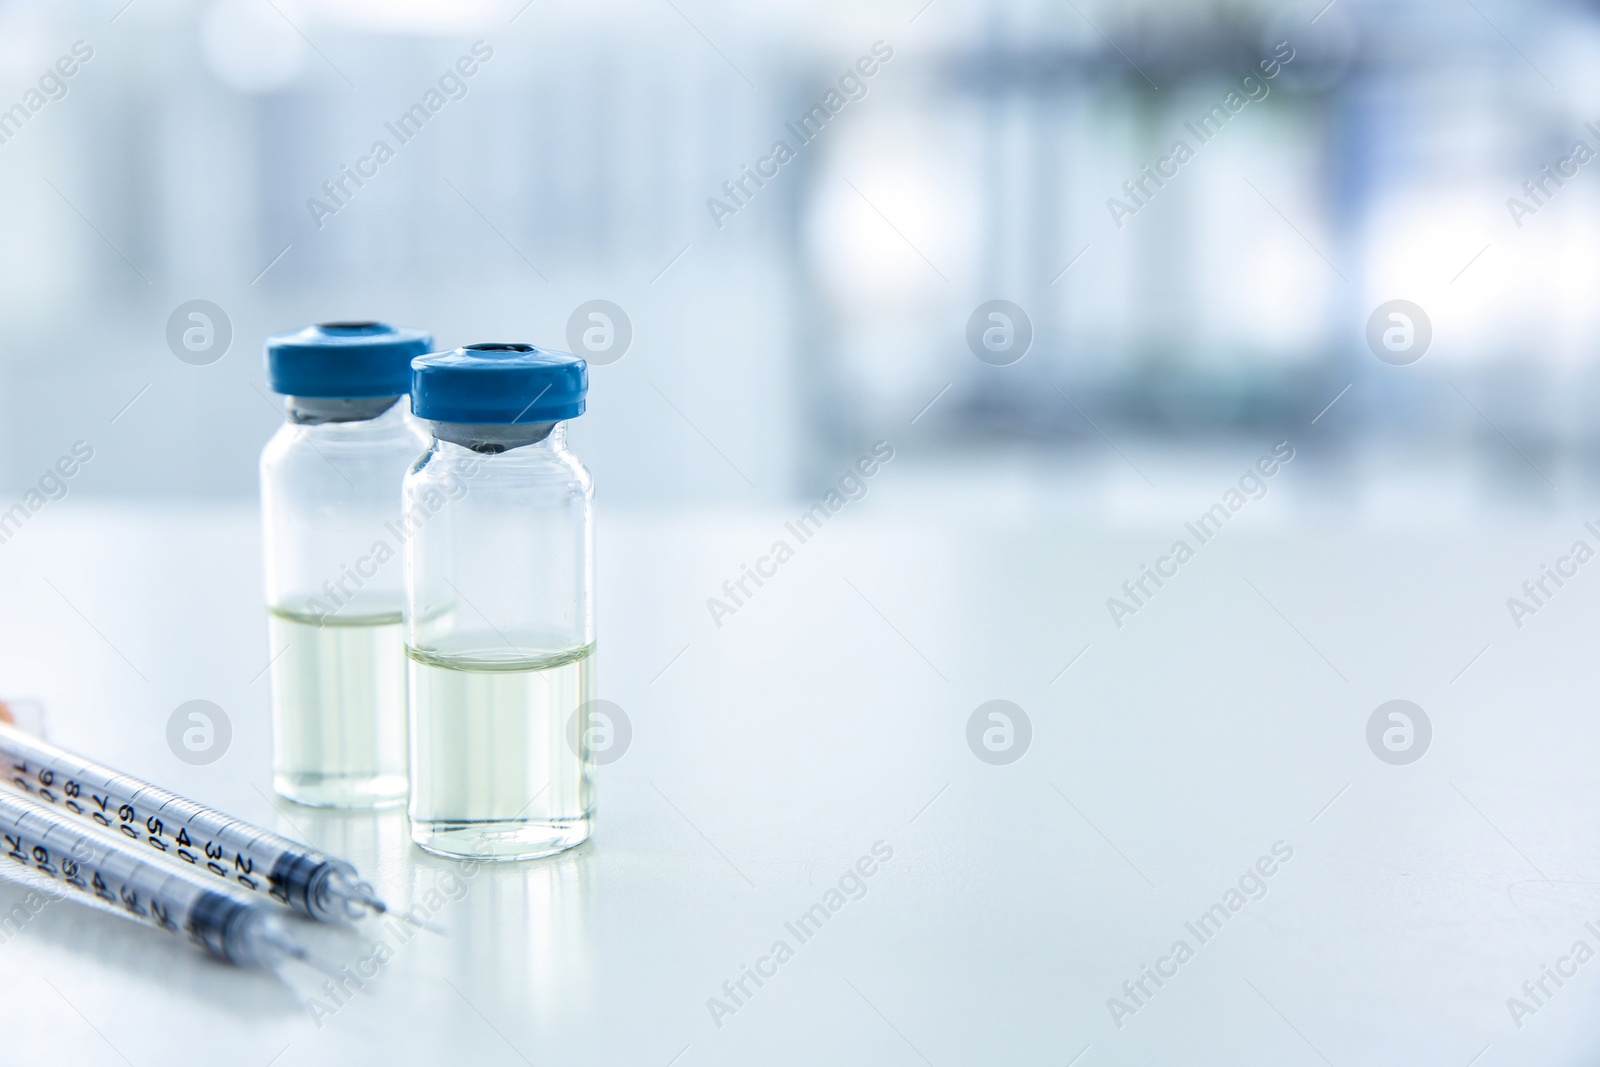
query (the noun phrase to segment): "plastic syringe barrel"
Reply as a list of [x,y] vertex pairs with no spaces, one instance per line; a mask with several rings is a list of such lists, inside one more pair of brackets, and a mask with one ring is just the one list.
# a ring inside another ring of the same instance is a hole
[[75,898],[126,919],[174,934],[187,934],[192,942],[218,958],[240,966],[268,966],[283,954],[281,949],[286,937],[264,905],[248,895],[176,866],[99,833],[43,805],[13,793],[0,791],[0,862],[6,873],[34,886],[50,883],[59,891],[76,890]]
[[341,921],[352,917],[335,892],[334,882],[355,885],[359,879],[353,866],[316,850],[50,744],[0,722],[0,755],[8,764],[0,782],[56,810],[172,855],[195,868],[246,890],[262,893],[302,914],[324,921]]

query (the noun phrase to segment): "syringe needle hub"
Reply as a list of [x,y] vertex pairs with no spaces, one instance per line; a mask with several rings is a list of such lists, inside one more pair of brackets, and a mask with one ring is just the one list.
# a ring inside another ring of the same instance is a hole
[[377,897],[372,886],[356,877],[353,872],[335,866],[330,873],[325,884],[324,893],[341,904],[345,917],[353,919],[360,918],[368,913],[379,915],[386,913],[388,909],[382,900]]

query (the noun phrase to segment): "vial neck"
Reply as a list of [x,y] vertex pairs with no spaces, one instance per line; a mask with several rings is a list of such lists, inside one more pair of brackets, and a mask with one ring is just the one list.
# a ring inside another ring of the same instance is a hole
[[432,422],[429,426],[436,441],[458,445],[480,454],[491,455],[524,448],[537,448],[548,451],[563,451],[566,446],[566,422],[486,425]]
[[297,425],[318,425],[330,423],[348,423],[374,420],[399,407],[400,396],[369,398],[318,398],[290,396],[285,398],[288,421]]

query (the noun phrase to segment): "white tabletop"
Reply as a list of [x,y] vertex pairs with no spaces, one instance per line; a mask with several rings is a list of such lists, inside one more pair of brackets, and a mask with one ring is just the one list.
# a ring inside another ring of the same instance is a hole
[[[299,978],[292,983],[215,964],[179,940],[68,904],[49,905],[0,947],[0,1062],[174,1064],[558,1063],[711,1064],[1583,1064],[1599,1051],[1600,962],[1587,962],[1535,1004],[1522,989],[1582,941],[1600,951],[1600,795],[1592,619],[1600,608],[1600,564],[1586,566],[1517,629],[1504,601],[1586,533],[1580,519],[1551,518],[1510,531],[1358,532],[1337,520],[1240,523],[1205,545],[1118,630],[1104,602],[1181,534],[1181,522],[1153,519],[1122,531],[851,505],[718,628],[705,601],[782,536],[789,514],[602,514],[599,543],[600,696],[625,708],[635,732],[627,754],[599,771],[601,816],[592,842],[554,860],[482,867],[474,876],[409,846],[403,814],[322,814],[272,799],[256,520],[250,510],[48,505],[0,549],[0,694],[44,701],[52,740],[353,860],[401,908],[454,889],[433,918],[443,932],[415,934],[346,1005]],[[189,767],[166,748],[167,717],[191,698],[216,702],[233,724],[231,750],[211,766]],[[1383,763],[1367,745],[1367,719],[1390,699],[1415,701],[1434,728],[1427,755],[1408,766]],[[973,710],[999,698],[1024,708],[1034,733],[1025,756],[1005,766],[980,762],[966,741]],[[783,941],[785,960],[736,1002],[723,990]],[[853,900],[827,892],[876,846],[881,857]],[[1227,895],[1278,844],[1259,900]],[[832,901],[827,921],[802,941],[786,924]],[[1133,998],[1122,990],[1148,963],[1172,975]],[[1187,926],[1220,902],[1228,918],[1204,942]],[[0,914],[24,895],[0,885]],[[371,949],[340,941],[348,963]],[[1513,1020],[1511,996],[1534,1009]]]

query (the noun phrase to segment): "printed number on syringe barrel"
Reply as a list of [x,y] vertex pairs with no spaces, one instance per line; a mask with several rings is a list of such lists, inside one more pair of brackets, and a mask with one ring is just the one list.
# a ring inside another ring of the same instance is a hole
[[0,723],[0,755],[11,760],[7,784],[39,800],[133,840],[139,841],[246,889],[264,893],[295,910],[322,920],[354,918],[353,905],[383,910],[351,865],[182,797],[29,736]]
[[23,869],[19,877],[51,879],[76,889],[86,903],[94,903],[123,917],[176,934],[187,933],[191,941],[220,958],[242,966],[269,966],[284,958],[308,959],[305,947],[273,916],[271,907],[225,884],[156,859],[100,834],[34,801],[0,790],[0,865],[11,859]]
[[0,840],[5,856],[42,875],[59,880],[82,892],[91,893],[108,905],[121,908],[134,917],[175,933],[179,932],[179,923],[172,918],[170,904],[157,898],[149,885],[139,886],[146,865],[104,847],[97,861],[93,849],[81,836],[66,838],[58,845],[53,841],[48,823],[25,829],[28,820],[22,809],[11,809],[16,802],[0,798]]
[[[176,837],[170,836],[164,820],[154,812],[142,819],[136,803],[139,793],[152,792],[149,788],[139,789],[136,782],[129,781],[130,790],[118,790],[116,777],[99,785],[103,792],[96,792],[92,781],[86,795],[83,782],[76,778],[69,778],[57,783],[55,769],[33,765],[24,759],[11,764],[11,783],[23,792],[53,805],[61,805],[74,815],[92,820],[105,828],[118,830],[130,840],[145,842],[163,852],[174,851],[179,858],[199,867],[203,853],[206,868],[219,877],[236,876],[240,884],[251,891],[260,889],[255,870],[254,859],[213,840],[198,842],[188,837],[188,823],[179,824]],[[281,889],[274,887],[268,892],[282,903],[288,903]],[[233,871],[221,862],[232,858]]]

